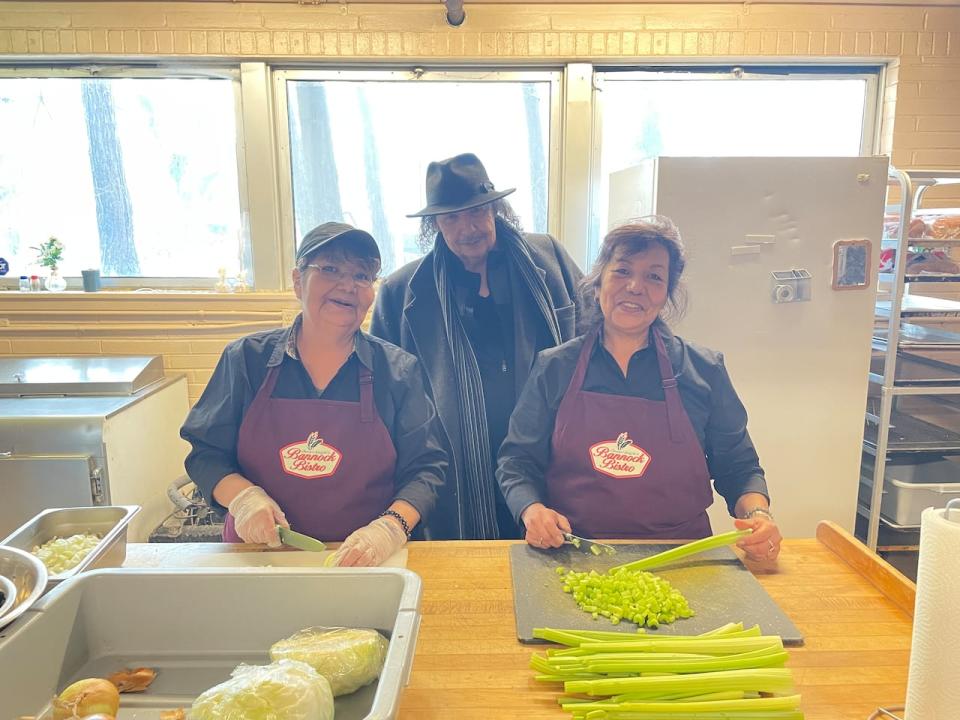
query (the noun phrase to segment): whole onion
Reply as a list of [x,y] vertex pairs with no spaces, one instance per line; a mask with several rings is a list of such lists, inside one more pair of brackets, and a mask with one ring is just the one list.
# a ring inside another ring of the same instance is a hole
[[73,718],[97,718],[101,720],[105,717],[113,718],[118,713],[120,702],[119,691],[113,684],[103,678],[88,678],[76,682],[67,687],[53,702],[53,720],[67,720]]

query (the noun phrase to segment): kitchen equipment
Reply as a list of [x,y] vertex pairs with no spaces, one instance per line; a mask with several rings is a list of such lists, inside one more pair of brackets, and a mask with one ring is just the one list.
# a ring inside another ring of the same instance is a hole
[[[731,622],[741,622],[746,626],[759,625],[764,634],[779,634],[786,644],[802,644],[802,634],[730,549],[723,546],[657,569],[654,573],[672,583],[686,598],[696,615],[646,632],[660,634],[698,634]],[[567,546],[544,552],[525,544],[513,544],[510,549],[517,637],[522,643],[536,642],[532,632],[535,627],[546,627],[591,630],[607,630],[635,634],[637,625],[624,621],[616,626],[605,620],[595,621],[590,614],[579,609],[569,594],[564,593],[556,568],[561,566],[578,571],[594,569],[598,572],[664,551],[675,546],[662,544],[618,544],[616,557],[586,555]]]
[[336,720],[386,719],[396,717],[401,690],[409,680],[419,625],[421,581],[413,572],[397,569],[306,570],[251,568],[247,569],[176,571],[105,569],[84,574],[50,592],[0,638],[0,692],[5,717],[42,714],[53,696],[72,682],[83,677],[104,677],[125,667],[152,667],[159,675],[144,693],[122,695],[118,720],[158,717],[158,711],[188,708],[198,694],[220,682],[240,663],[265,664],[270,644],[310,626],[372,627],[391,640],[380,680],[336,701]]
[[[905,455],[890,456],[884,467],[884,485],[881,503],[881,514],[886,523],[902,529],[919,529],[922,511],[928,507],[942,507],[950,500],[960,496],[960,458],[931,455],[924,455],[919,458]],[[864,453],[861,477],[861,497],[870,497],[873,483],[874,469],[874,457]]]
[[29,552],[56,537],[62,538],[77,534],[94,534],[100,536],[100,541],[74,568],[58,573],[48,573],[48,584],[50,588],[63,581],[88,570],[104,567],[120,567],[125,559],[128,527],[132,519],[141,509],[137,506],[94,506],[96,507],[54,508],[40,513],[11,534],[0,545],[17,548]]
[[282,543],[291,547],[310,552],[321,552],[326,550],[326,545],[322,542],[308,535],[303,534],[282,526],[277,526],[279,536]]
[[563,533],[564,541],[585,552],[589,552],[594,555],[606,554],[611,555],[616,554],[616,549],[612,546],[598,541],[580,537],[569,533]]
[[13,581],[0,574],[0,619],[16,604],[18,596],[18,591]]
[[15,620],[32,607],[46,589],[48,573],[42,562],[36,557],[18,548],[0,547],[0,575],[13,582],[16,600],[12,608],[0,615],[0,647],[7,633],[1,630],[7,625]]
[[[610,226],[653,213],[669,216],[679,228],[689,259],[683,278],[690,295],[684,317],[671,325],[682,338],[720,352],[749,417],[748,428],[768,480],[773,507],[781,532],[788,537],[812,537],[820,520],[831,519],[851,531],[855,518],[876,293],[876,261],[880,253],[889,160],[885,157],[661,157],[610,175]],[[726,503],[718,499],[708,511],[714,528],[730,525]],[[859,245],[834,245],[846,240],[867,240]]]
[[0,358],[0,473],[3,501],[0,505],[0,536],[6,535],[46,508],[100,505],[139,505],[144,509],[129,526],[130,540],[142,543],[170,512],[165,492],[170,482],[182,474],[188,444],[179,437],[179,429],[189,409],[186,380],[183,376],[164,377],[161,357],[7,357]]
[[187,475],[182,475],[171,483],[167,490],[167,496],[175,509],[149,536],[149,542],[207,542],[218,543],[222,541],[223,519],[209,506],[196,486]]
[[[331,566],[327,564],[336,552],[328,549],[322,552],[292,552],[285,548],[267,549],[263,546],[245,546],[241,544],[201,543],[168,543],[148,543],[129,546],[127,557],[124,563],[124,568],[156,568],[161,567],[170,569],[259,567],[264,568],[310,568],[317,569]],[[406,568],[409,551],[405,546],[385,560],[379,567]]]

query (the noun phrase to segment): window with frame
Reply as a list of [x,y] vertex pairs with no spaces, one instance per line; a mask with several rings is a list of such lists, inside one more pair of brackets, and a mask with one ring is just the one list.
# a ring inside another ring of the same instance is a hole
[[195,278],[208,286],[222,269],[232,277],[249,265],[247,236],[244,232],[237,142],[238,82],[229,72],[210,76],[160,77],[148,71],[94,71],[77,68],[0,74],[0,241],[0,255],[9,261],[11,275],[44,274],[37,264],[37,245],[55,235],[65,247],[59,271],[66,276],[79,276],[81,269],[98,268],[106,279]]
[[593,209],[588,248],[589,259],[594,257],[607,226],[609,174],[659,156],[856,156],[873,152],[878,68],[785,68],[769,67],[720,69],[679,68],[650,71],[605,70],[597,72],[594,125],[601,141],[594,157]]
[[497,189],[517,188],[507,199],[527,231],[547,232],[550,193],[551,134],[558,105],[558,74],[549,72],[425,73],[361,71],[353,72],[278,71],[275,75],[279,130],[289,151],[282,154],[281,184],[284,196],[284,234],[297,245],[308,231],[322,222],[339,219],[372,232],[380,246],[385,274],[424,254],[419,242],[419,219],[405,217],[425,206],[424,179],[429,162],[469,151],[479,156]]

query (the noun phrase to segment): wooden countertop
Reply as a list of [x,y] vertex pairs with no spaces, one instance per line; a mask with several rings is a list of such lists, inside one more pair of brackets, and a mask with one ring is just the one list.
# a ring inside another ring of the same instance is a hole
[[[761,584],[804,634],[805,646],[788,650],[806,720],[864,720],[879,707],[901,706],[905,699],[915,586],[838,526],[821,522],[816,539],[786,540],[776,567],[750,566]],[[527,720],[570,717],[556,705],[556,688],[533,681],[527,662],[533,649],[516,641],[507,541],[465,542],[410,542],[407,566],[423,578],[422,621],[410,684],[401,698],[401,720],[519,718]],[[197,553],[231,552],[227,546],[196,545]],[[128,564],[136,564],[137,545],[128,548]],[[179,544],[175,549],[181,557],[186,548]]]

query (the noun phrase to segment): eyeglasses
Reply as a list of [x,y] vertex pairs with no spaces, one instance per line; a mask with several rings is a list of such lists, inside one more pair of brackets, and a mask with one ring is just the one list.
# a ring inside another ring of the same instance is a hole
[[356,286],[366,288],[371,287],[376,280],[376,276],[361,270],[353,271],[331,264],[325,264],[309,263],[305,267],[314,269],[318,271],[323,279],[332,283],[339,283],[346,277],[350,277]]

